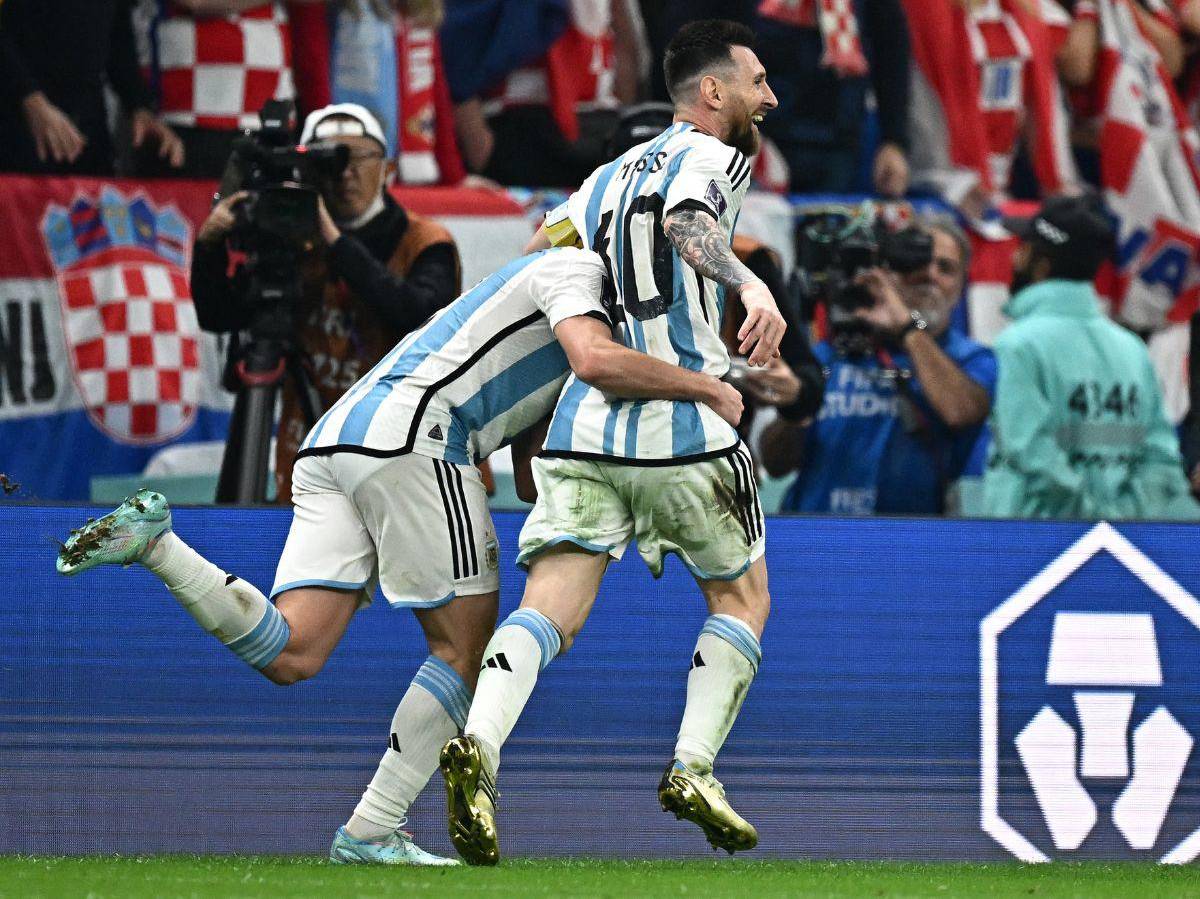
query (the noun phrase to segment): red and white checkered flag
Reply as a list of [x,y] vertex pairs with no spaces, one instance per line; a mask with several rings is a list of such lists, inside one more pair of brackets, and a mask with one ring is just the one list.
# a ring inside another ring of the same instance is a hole
[[821,63],[823,67],[832,68],[840,77],[865,76],[870,69],[862,47],[857,19],[852,0],[819,0],[817,19],[824,43],[824,52]]
[[190,227],[172,206],[158,208],[141,195],[130,198],[107,184],[97,196],[81,193],[67,208],[53,203],[46,212],[42,228],[59,286],[64,331],[74,379],[91,423],[115,441],[135,445],[158,445],[184,432],[194,422],[200,398],[200,332],[190,292],[185,251],[190,241]]
[[852,0],[761,0],[757,9],[759,15],[798,28],[818,28],[822,37],[824,50],[821,65],[832,69],[841,77],[865,76],[870,68],[862,48],[857,18]]

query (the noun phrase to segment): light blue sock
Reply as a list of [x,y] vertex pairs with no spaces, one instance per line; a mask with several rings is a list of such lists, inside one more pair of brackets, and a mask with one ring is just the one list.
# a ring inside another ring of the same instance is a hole
[[434,655],[429,655],[414,677],[412,683],[425,689],[437,699],[456,726],[461,730],[465,725],[471,702],[471,694],[459,674],[447,663]]
[[268,601],[261,620],[250,632],[227,644],[228,648],[246,662],[260,671],[272,663],[285,648],[290,638],[290,629],[286,620],[274,605]]
[[543,614],[533,609],[524,608],[513,611],[499,627],[516,626],[526,629],[536,640],[541,651],[540,671],[544,669],[560,651],[562,639],[557,627]]

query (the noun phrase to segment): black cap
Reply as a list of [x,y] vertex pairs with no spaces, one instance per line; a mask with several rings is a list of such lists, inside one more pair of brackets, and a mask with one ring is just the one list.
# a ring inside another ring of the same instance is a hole
[[1060,196],[1047,199],[1035,215],[1027,218],[1004,218],[1004,225],[1011,233],[1032,244],[1039,253],[1051,261],[1051,277],[1079,280],[1091,280],[1102,263],[1111,257],[1114,249],[1114,232],[1111,221],[1098,194],[1087,194],[1078,196]]

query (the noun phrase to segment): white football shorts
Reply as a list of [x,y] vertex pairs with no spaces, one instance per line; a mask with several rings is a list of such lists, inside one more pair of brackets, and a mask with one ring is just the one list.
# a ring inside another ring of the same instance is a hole
[[674,552],[695,577],[705,580],[731,580],[740,576],[765,552],[764,520],[748,451],[741,445],[728,455],[705,461],[671,466],[636,466],[614,462],[540,457],[533,460],[533,473],[539,497],[521,532],[518,563],[524,564],[547,548],[566,541],[620,559],[630,541],[636,539],[639,552],[655,577],[662,575],[664,555]]
[[293,472],[293,520],[276,574],[272,598],[295,587],[316,586],[361,590],[360,607],[370,604],[376,584],[393,607],[428,608],[443,605],[455,597],[487,593],[499,589],[498,546],[481,477],[475,466],[455,464],[417,454],[380,459],[351,452],[299,458]]

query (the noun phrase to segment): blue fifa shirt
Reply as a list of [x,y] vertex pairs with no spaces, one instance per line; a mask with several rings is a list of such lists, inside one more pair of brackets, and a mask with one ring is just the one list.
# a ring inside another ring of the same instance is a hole
[[[893,352],[891,368],[877,356],[853,359],[839,358],[828,341],[815,345],[814,352],[828,373],[823,406],[806,434],[804,464],[785,497],[781,511],[860,515],[883,514],[936,514],[942,510],[944,488],[964,474],[981,474],[979,452],[975,452],[985,426],[953,431],[932,411],[908,355]],[[940,348],[993,398],[997,379],[997,363],[991,350],[951,328],[938,341]],[[913,372],[903,393],[897,384],[901,372]]]

